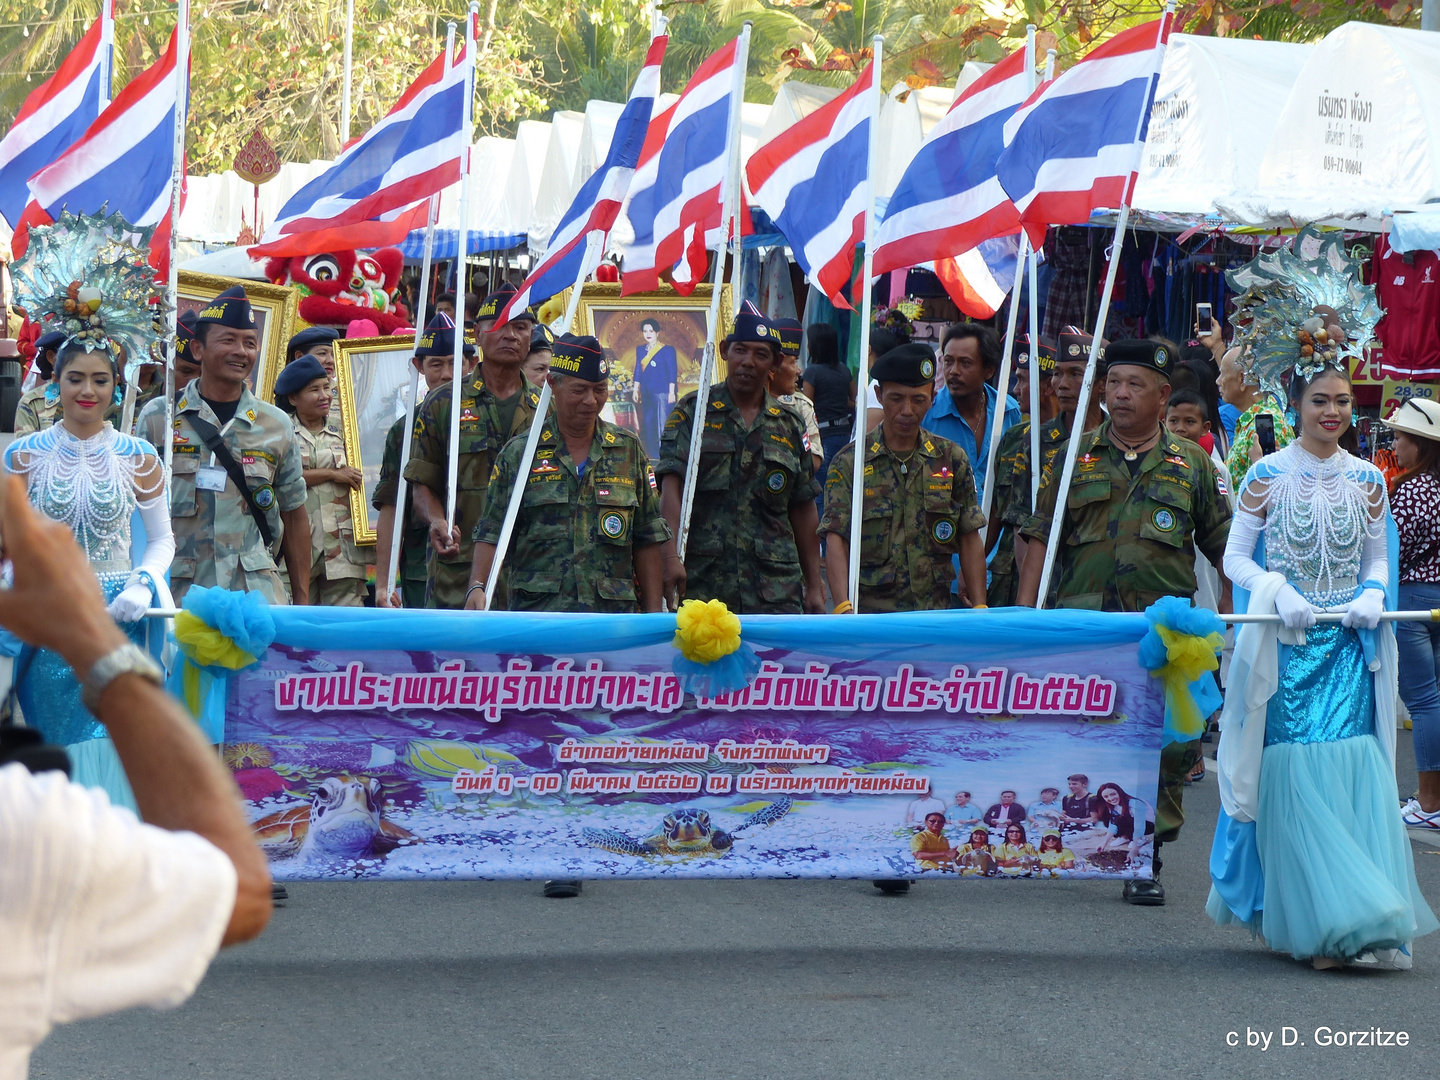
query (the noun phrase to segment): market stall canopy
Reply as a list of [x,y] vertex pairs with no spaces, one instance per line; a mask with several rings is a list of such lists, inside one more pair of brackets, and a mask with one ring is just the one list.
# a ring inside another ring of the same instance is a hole
[[552,128],[549,122],[526,120],[519,123],[515,137],[516,147],[509,176],[506,202],[515,215],[513,231],[527,233],[539,191]]
[[1161,72],[1132,206],[1142,218],[1153,213],[1161,218],[1194,219],[1216,214],[1219,204],[1254,186],[1266,148],[1291,91],[1316,46],[1234,38],[1218,38],[1176,34],[1171,37]]
[[1440,198],[1440,34],[1353,21],[1337,28],[1314,47],[1271,133],[1253,192],[1243,192],[1220,209],[1230,218],[1249,224],[1270,226],[1319,221],[1378,232],[1384,212],[1413,209]]
[[[513,248],[524,243],[526,212],[512,202],[518,194],[509,182],[516,153],[516,140],[484,135],[472,145],[467,212],[469,226],[467,252],[472,254]],[[458,250],[459,192],[458,182],[442,191],[432,257],[437,260],[454,258]],[[409,234],[400,246],[409,262],[423,259],[425,230],[417,229]]]
[[552,231],[571,202],[575,169],[585,122],[585,114],[577,111],[565,110],[553,113],[549,138],[533,209],[527,232],[531,252],[538,255],[543,252]]

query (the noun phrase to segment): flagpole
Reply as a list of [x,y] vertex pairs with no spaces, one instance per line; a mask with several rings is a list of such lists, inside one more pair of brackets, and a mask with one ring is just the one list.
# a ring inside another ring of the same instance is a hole
[[343,50],[343,66],[340,140],[342,148],[349,140],[350,124],[351,117],[352,57],[354,18],[354,0],[347,0],[346,15]]
[[[395,501],[395,518],[387,560],[377,574],[377,607],[382,587],[386,596],[393,591],[398,568],[404,530],[407,487],[405,472],[410,459],[413,440],[414,419],[417,406],[420,386],[420,372],[411,364],[412,369],[404,425],[402,429],[398,483]],[[424,313],[428,303],[429,274],[432,260],[434,231],[438,215],[439,195],[432,195],[429,200],[427,221],[422,260],[422,271],[417,302],[418,314],[414,315],[415,329],[413,351],[417,351],[424,328]],[[447,57],[453,44],[447,41]]]
[[185,131],[188,118],[188,83],[190,46],[189,17],[190,9],[189,0],[178,0],[176,32],[176,97],[172,170],[167,301],[168,305],[168,324],[167,361],[165,371],[165,426],[163,447],[165,474],[168,483],[172,473],[173,459],[173,432],[175,405],[175,379],[176,341],[178,330],[178,266],[177,247],[184,168]]
[[730,243],[727,229],[739,230],[736,225],[738,193],[735,189],[739,171],[740,143],[740,116],[752,23],[746,21],[737,42],[736,59],[731,89],[731,106],[727,123],[727,146],[731,157],[722,194],[722,221],[719,241],[715,250],[706,344],[699,375],[676,540],[676,554],[683,561],[685,556],[700,461],[702,433],[704,429],[715,362],[725,252]]
[[[988,448],[980,498],[980,513],[988,525],[993,499],[994,476],[996,471],[998,446],[1002,436],[1004,395],[1007,391],[1013,364],[1012,359],[1018,320],[1020,293],[1030,252],[1028,235],[1022,230],[1017,253],[1014,279],[1010,296],[1006,335],[997,382],[997,398],[995,415],[989,419],[986,438]],[[1027,35],[1025,49],[1025,67],[1031,92],[1035,88],[1034,57],[1036,27],[1032,24],[1027,26]],[[991,538],[986,536],[987,545]]]
[[113,0],[104,0],[101,15],[102,20],[100,49],[101,61],[100,87],[101,97],[100,105],[102,110],[112,101],[113,81],[114,19]]
[[[1124,235],[1128,222],[1133,182],[1143,148],[1142,137],[1146,127],[1164,54],[1156,62],[1146,103],[1137,119],[1132,160],[1114,232],[1103,292],[1075,414],[1075,429],[1069,437],[1047,541],[1045,559],[1036,600],[1037,611],[1045,607],[1065,517],[1069,489],[1073,475],[1085,417],[1088,411],[1099,352],[1121,256]],[[1156,50],[1162,49],[1169,22],[1173,15],[1174,3],[1170,1],[1157,33]]]
[[[478,13],[478,0],[471,0],[465,35],[465,62],[468,67],[462,110],[462,134],[463,150],[461,155],[458,199],[457,264],[460,276],[456,289],[457,296],[463,297],[465,292],[464,269],[468,248],[468,180],[471,151],[472,108],[475,79],[475,52],[474,29],[475,17]],[[452,381],[449,436],[448,440],[446,525],[447,535],[453,530],[456,513],[458,478],[458,455],[462,392],[464,377],[463,353],[464,343],[463,303],[458,305],[454,339],[454,365]],[[455,24],[449,23],[448,32],[453,33]]]
[[861,296],[861,334],[858,359],[856,420],[851,498],[847,582],[848,599],[854,612],[860,611],[859,580],[861,556],[865,450],[868,444],[867,419],[869,403],[869,356],[872,313],[872,285],[874,242],[874,177],[877,170],[879,121],[882,98],[882,65],[884,37],[877,34],[873,39],[872,84],[867,147],[867,164],[863,198],[864,218],[864,247],[860,280]]
[[[1040,375],[1038,360],[1038,338],[1041,328],[1038,323],[1037,255],[1031,259],[1028,281],[1030,300],[1031,354],[1029,378],[1030,422],[1030,477],[1031,483],[1030,506],[1032,510],[1038,505],[1041,471],[1041,418]],[[1057,52],[1049,48],[1046,55],[1044,81],[1048,82],[1053,78]]]

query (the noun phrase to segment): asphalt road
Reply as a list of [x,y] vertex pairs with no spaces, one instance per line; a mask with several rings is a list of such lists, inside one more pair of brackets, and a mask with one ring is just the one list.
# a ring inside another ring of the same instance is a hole
[[[1440,933],[1419,941],[1414,972],[1320,972],[1254,944],[1242,930],[1216,930],[1204,915],[1207,852],[1219,799],[1213,777],[1187,791],[1190,822],[1180,842],[1166,848],[1167,907],[1141,910],[1121,903],[1119,883],[968,881],[925,883],[903,898],[884,897],[861,882],[717,882],[594,884],[576,901],[543,901],[536,884],[298,884],[261,941],[223,954],[191,1002],[171,1013],[137,1011],[59,1029],[35,1054],[31,1076],[39,1078],[355,1078],[728,1078],[975,1077],[1138,1078],[1199,1077],[1410,1078],[1433,1074],[1440,1034]],[[1351,1048],[1316,1046],[1316,1029],[1406,1031],[1410,1045]],[[1431,904],[1440,907],[1440,847],[1415,844],[1418,877]],[[1401,734],[1401,791],[1415,787],[1408,737]]]

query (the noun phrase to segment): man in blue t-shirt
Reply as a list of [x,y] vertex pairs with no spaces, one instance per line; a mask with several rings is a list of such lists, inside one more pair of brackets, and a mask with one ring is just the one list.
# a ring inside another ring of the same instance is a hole
[[[1000,367],[1001,343],[994,330],[980,323],[954,323],[945,331],[939,365],[948,392],[939,394],[922,421],[922,428],[955,443],[965,450],[976,478],[978,501],[983,501],[983,488],[988,458],[991,426],[994,422],[999,395],[991,383]],[[1007,394],[1000,419],[1001,433],[1021,419],[1019,405]]]

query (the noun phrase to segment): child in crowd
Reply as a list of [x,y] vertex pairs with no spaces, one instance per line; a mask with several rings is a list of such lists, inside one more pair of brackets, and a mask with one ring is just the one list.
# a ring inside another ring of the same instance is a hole
[[1166,410],[1165,425],[1172,434],[1196,443],[1209,453],[1213,453],[1214,449],[1211,420],[1206,403],[1198,392],[1190,389],[1181,389],[1172,394]]

